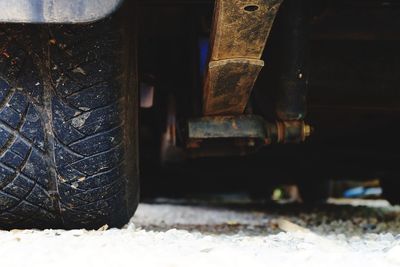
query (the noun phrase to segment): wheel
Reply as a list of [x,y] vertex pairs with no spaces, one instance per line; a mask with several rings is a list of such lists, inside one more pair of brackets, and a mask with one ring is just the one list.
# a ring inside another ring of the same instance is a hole
[[400,193],[399,189],[400,183],[400,176],[392,175],[385,175],[380,181],[382,189],[382,193],[383,197],[389,201],[392,205],[399,205],[400,203]]
[[93,229],[107,224],[111,227],[122,227],[134,213],[138,202],[138,190],[136,124],[136,75],[129,43],[121,19],[108,18],[99,22],[82,25],[15,25],[1,24],[0,29],[0,212],[0,228],[36,227],[85,228]]
[[313,179],[308,177],[304,179],[303,179],[297,183],[298,189],[299,190],[302,201],[306,204],[313,204],[324,203],[329,198],[330,194],[329,180],[316,177]]

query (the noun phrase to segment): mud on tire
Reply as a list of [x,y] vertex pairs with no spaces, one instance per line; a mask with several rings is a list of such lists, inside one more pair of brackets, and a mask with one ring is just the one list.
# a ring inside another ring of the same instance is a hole
[[117,20],[108,18],[100,22],[84,25],[0,25],[0,224],[0,228],[29,227],[95,228],[106,224],[113,226],[122,226],[129,219],[136,209],[138,195],[135,128],[136,122],[136,100],[132,69],[128,52],[128,44]]

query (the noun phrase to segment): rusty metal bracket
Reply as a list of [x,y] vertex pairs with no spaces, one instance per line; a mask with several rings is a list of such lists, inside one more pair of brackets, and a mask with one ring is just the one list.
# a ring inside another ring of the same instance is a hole
[[[292,143],[299,143],[304,142],[311,133],[311,127],[302,121],[294,121],[276,122],[272,123],[265,121],[262,117],[255,115],[241,115],[237,116],[210,116],[194,119],[188,121],[188,148],[198,147],[199,142],[222,139],[241,140],[253,140],[262,145],[269,145],[275,143],[281,143],[285,144]],[[246,142],[242,142],[239,144],[247,144]]]
[[262,117],[253,115],[243,115],[239,116],[224,116],[206,117],[189,120],[188,127],[188,135],[189,139],[203,139],[226,138],[252,138],[264,140],[268,134]]
[[251,93],[251,89],[254,85],[256,79],[264,64],[263,60],[247,59],[225,59],[227,60],[212,61],[209,65],[205,89],[204,110],[205,115],[228,114],[242,114],[246,106]]
[[276,15],[282,0],[217,0],[215,7],[213,25],[211,39],[211,53],[210,60],[204,84],[203,111],[204,115],[235,115],[242,114],[248,102],[251,91],[262,67],[264,66],[264,62],[260,60]]

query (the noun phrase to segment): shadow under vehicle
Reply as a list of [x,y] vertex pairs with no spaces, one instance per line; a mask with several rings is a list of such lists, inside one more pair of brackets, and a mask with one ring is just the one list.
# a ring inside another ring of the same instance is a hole
[[273,183],[292,180],[298,184],[303,200],[311,202],[321,201],[328,196],[327,181],[334,178],[380,179],[386,197],[393,203],[398,203],[398,141],[400,62],[400,2],[387,0],[215,0],[143,0],[133,1],[111,0],[0,0],[0,83],[0,226],[4,228],[33,227],[96,228],[106,224],[117,227],[124,225],[135,212],[139,197],[139,157],[144,194],[161,190],[214,190],[245,187],[256,194],[264,194]]

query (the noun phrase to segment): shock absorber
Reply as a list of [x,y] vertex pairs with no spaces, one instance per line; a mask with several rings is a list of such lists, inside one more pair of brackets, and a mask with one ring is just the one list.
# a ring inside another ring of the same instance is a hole
[[304,120],[306,113],[306,100],[309,71],[308,57],[309,58],[309,0],[285,0],[281,6],[280,12],[280,32],[282,39],[281,46],[282,52],[279,59],[278,70],[279,75],[278,80],[278,86],[276,102],[276,112],[277,116],[280,121],[299,121]]

